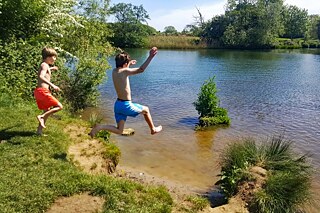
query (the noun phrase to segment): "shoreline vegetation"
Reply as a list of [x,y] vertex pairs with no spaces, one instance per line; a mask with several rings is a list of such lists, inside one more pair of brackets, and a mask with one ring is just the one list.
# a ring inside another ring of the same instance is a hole
[[[147,43],[146,47],[151,48],[152,46],[156,46],[160,49],[228,49],[227,47],[223,47],[217,42],[211,42],[211,44],[203,40],[199,37],[194,36],[178,35],[154,35],[147,38]],[[267,49],[290,49],[313,48],[320,48],[320,40],[305,40],[301,38],[294,39],[286,38],[278,38],[273,42],[273,46]]]

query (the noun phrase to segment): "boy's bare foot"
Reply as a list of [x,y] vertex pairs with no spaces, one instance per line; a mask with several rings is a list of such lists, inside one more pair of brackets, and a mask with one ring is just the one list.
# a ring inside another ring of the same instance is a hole
[[161,130],[162,132],[162,126],[161,125],[157,127],[156,126],[153,130],[152,128],[151,134],[153,135],[160,132]]
[[37,118],[41,127],[44,128],[46,128],[46,126],[45,126],[43,117],[40,115],[38,115]]

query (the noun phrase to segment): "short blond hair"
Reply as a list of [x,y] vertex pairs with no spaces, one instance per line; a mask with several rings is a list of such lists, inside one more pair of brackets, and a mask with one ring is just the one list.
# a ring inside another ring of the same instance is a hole
[[56,58],[58,54],[57,53],[55,50],[55,49],[47,47],[46,47],[42,49],[42,58],[43,60],[47,58],[47,57],[56,56]]

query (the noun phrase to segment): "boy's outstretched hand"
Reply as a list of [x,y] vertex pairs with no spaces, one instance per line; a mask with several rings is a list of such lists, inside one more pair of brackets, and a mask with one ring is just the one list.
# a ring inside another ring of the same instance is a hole
[[154,48],[151,48],[150,52],[149,50],[149,55],[153,57],[157,54],[157,47],[152,47]]

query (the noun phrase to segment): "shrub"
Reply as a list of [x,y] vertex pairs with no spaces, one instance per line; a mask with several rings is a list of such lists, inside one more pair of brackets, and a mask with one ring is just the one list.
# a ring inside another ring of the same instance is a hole
[[199,122],[198,126],[202,127],[206,127],[219,124],[225,124],[229,125],[230,123],[230,119],[227,114],[227,110],[223,109],[224,108],[219,107],[219,99],[216,94],[218,90],[217,90],[215,82],[214,83],[215,76],[205,81],[200,90],[197,101],[193,103],[200,116],[199,118]]
[[26,99],[29,99],[33,97],[33,91],[36,86],[37,82],[37,71],[39,67],[41,60],[41,50],[43,47],[41,43],[31,44],[21,39],[19,40],[15,40],[10,43],[4,43],[2,47],[0,43],[0,93],[12,93],[19,97],[22,97]]
[[[251,182],[255,183],[256,185],[245,200],[248,204],[250,212],[268,213],[271,212],[293,212],[299,209],[300,205],[310,198],[311,167],[307,162],[307,155],[298,156],[290,149],[291,142],[285,140],[281,137],[274,137],[265,141],[262,145],[258,147],[253,139],[247,139],[239,143],[233,143],[226,149],[222,155],[221,164],[222,162],[221,177],[219,183],[226,196],[229,198],[237,194],[245,184]],[[260,185],[257,185],[257,181],[251,170],[254,166],[266,171],[266,177]]]

